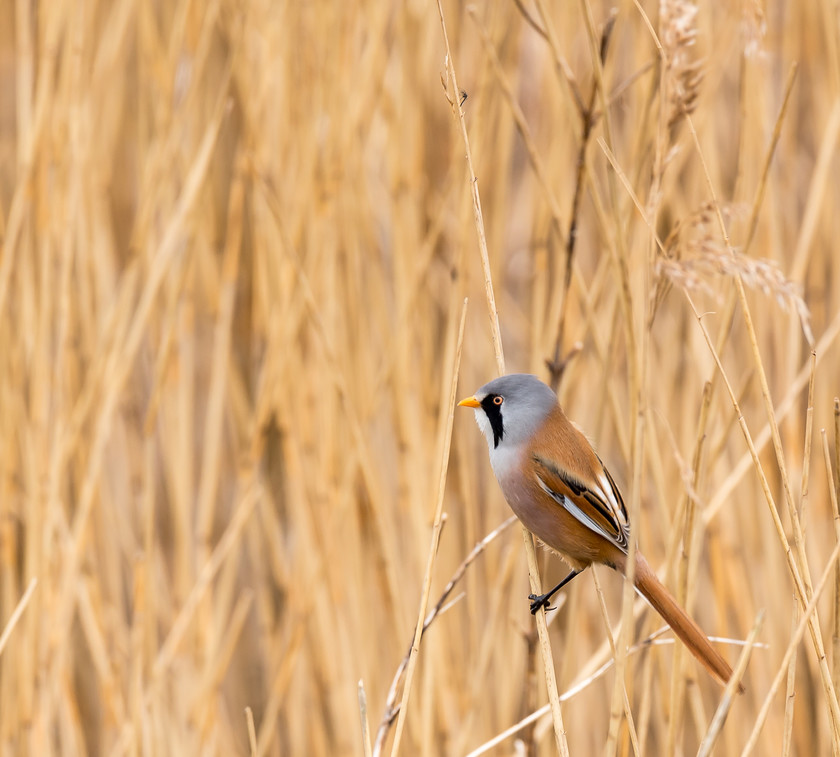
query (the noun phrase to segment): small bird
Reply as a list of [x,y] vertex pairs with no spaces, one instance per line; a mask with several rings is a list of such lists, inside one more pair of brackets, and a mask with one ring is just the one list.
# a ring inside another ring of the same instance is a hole
[[[551,597],[592,563],[604,564],[626,574],[629,534],[630,530],[627,511],[618,487],[587,439],[565,415],[553,390],[534,375],[509,374],[484,384],[474,395],[459,402],[459,406],[474,408],[477,424],[487,439],[491,464],[507,502],[524,525],[571,566],[571,572],[552,590],[540,596],[530,595],[532,615],[542,607],[549,609]],[[636,549],[634,580],[636,588],[651,604],[693,654],[718,681],[726,685],[733,671],[696,623],[689,617],[659,580],[641,553]]]

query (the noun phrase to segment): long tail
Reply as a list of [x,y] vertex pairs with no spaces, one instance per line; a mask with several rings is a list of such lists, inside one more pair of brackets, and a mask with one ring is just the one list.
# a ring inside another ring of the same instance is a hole
[[[635,586],[669,625],[676,635],[692,653],[721,684],[727,684],[732,674],[732,669],[713,646],[705,634],[680,606],[674,598],[659,580],[643,556],[637,553],[635,576]],[[743,687],[738,688],[743,692]]]

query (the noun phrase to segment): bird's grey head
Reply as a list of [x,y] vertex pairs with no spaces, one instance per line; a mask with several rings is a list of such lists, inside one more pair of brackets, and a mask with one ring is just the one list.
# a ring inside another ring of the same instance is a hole
[[554,391],[532,374],[509,374],[490,381],[475,392],[474,396],[461,401],[460,405],[474,408],[477,424],[486,437],[491,453],[496,449],[515,447],[528,441],[541,426],[558,401]]

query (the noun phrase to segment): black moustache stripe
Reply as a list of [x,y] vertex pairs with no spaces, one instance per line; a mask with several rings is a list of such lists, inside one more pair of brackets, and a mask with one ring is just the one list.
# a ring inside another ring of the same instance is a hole
[[481,406],[489,420],[494,437],[494,448],[497,448],[504,436],[504,428],[500,406],[494,403],[494,398],[498,395],[490,394],[481,401]]

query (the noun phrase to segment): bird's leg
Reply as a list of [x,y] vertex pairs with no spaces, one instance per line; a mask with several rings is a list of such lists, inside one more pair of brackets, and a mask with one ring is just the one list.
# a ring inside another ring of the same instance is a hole
[[582,571],[576,570],[572,570],[561,582],[548,592],[539,596],[534,594],[530,594],[527,599],[531,600],[530,611],[534,616],[540,608],[544,607],[546,611],[553,609],[550,605],[550,598]]

